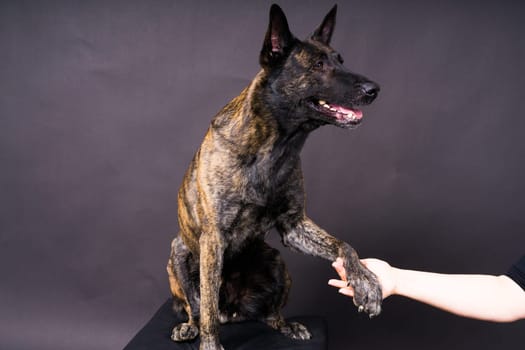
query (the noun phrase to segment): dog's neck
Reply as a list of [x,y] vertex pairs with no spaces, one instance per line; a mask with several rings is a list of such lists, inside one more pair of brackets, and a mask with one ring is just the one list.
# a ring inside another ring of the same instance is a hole
[[320,122],[309,120],[305,121],[302,116],[294,114],[293,109],[289,104],[278,101],[272,100],[272,91],[274,87],[270,84],[267,73],[263,70],[261,70],[251,84],[246,90],[246,101],[248,101],[249,109],[245,111],[244,115],[248,123],[253,123],[254,129],[260,129],[267,126],[273,130],[277,130],[277,133],[268,137],[267,141],[273,145],[273,148],[285,148],[289,151],[294,151],[298,154],[302,148],[309,133],[321,126]]
[[242,158],[251,159],[258,154],[270,155],[273,167],[280,169],[284,162],[292,162],[299,159],[300,152],[309,133],[320,126],[319,122],[306,121],[300,116],[293,115],[289,106],[271,100],[271,85],[266,74],[263,69],[255,78],[253,82],[219,112],[211,123],[211,131],[222,140],[221,144],[231,152]]

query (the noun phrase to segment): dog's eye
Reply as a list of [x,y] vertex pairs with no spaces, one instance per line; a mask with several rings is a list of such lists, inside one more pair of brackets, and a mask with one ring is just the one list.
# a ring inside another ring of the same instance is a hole
[[314,68],[317,69],[322,69],[324,66],[324,62],[321,60],[317,61],[314,65]]

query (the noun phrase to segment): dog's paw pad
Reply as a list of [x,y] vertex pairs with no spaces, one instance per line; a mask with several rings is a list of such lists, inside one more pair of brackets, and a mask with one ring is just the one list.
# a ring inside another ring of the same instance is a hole
[[196,325],[188,323],[181,323],[174,327],[172,332],[171,339],[178,342],[192,340],[196,338],[199,332],[198,328]]
[[297,322],[290,322],[280,328],[281,333],[293,339],[303,340],[307,340],[311,338],[311,334],[305,326]]

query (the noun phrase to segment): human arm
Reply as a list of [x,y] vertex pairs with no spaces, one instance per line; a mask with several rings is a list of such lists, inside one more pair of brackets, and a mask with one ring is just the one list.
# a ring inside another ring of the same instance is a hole
[[[383,298],[393,295],[398,295],[410,298],[436,307],[460,316],[496,322],[510,322],[525,318],[525,291],[509,277],[504,275],[499,276],[485,275],[457,275],[408,270],[393,267],[380,259],[365,259],[361,261],[365,266],[377,275],[383,289]],[[330,280],[329,284],[339,288],[342,294],[352,296],[353,292],[351,288],[346,286],[344,271],[340,267],[340,262],[336,260],[333,265],[342,280]]]

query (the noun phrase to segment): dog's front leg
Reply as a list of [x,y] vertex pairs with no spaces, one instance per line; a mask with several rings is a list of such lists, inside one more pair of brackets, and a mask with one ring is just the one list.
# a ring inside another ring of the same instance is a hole
[[382,293],[380,285],[375,275],[362,265],[356,252],[348,243],[341,241],[330,235],[325,231],[314,223],[311,219],[305,217],[298,221],[281,223],[279,229],[282,239],[284,245],[304,253],[321,257],[333,261],[338,257],[342,257],[348,281],[355,291],[354,302],[360,311],[366,311],[371,317],[379,314],[381,310]]
[[223,348],[219,341],[219,291],[221,283],[221,276],[223,264],[224,242],[221,235],[213,230],[202,234],[200,238],[200,293],[201,297],[200,312],[200,350],[222,350]]

